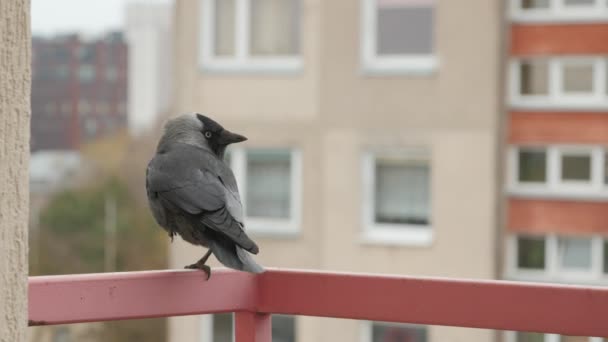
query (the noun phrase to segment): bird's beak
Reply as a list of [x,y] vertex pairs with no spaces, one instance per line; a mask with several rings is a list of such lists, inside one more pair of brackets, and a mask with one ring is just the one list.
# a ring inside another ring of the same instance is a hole
[[218,143],[222,145],[227,145],[244,141],[248,139],[244,136],[239,134],[233,133],[227,130],[223,130],[220,135],[218,139]]

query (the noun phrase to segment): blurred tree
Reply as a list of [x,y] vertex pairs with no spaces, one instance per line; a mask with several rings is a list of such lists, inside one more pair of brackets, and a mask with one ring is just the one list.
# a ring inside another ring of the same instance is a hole
[[[40,233],[38,242],[40,259],[38,265],[29,271],[31,275],[40,275],[82,273],[104,272],[104,253],[106,245],[106,199],[111,197],[116,204],[115,226],[117,236],[109,242],[115,244],[116,262],[110,271],[127,271],[167,268],[167,239],[162,230],[158,228],[147,207],[133,199],[124,181],[113,176],[91,187],[68,190],[56,194],[40,214]],[[148,319],[104,323],[98,341],[164,341],[166,334],[165,319]]]

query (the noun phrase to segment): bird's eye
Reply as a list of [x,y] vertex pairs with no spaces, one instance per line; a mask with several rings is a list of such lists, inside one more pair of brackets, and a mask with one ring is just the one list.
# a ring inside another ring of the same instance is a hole
[[212,132],[208,131],[207,130],[204,134],[205,137],[207,138],[211,138],[212,134]]

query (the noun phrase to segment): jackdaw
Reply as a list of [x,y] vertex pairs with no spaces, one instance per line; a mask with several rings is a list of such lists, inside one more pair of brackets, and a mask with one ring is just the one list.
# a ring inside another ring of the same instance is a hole
[[167,121],[155,155],[148,165],[146,173],[146,188],[150,208],[158,224],[166,230],[172,241],[175,234],[179,234],[187,242],[210,249],[200,260],[186,268],[203,270],[210,278],[211,270],[205,263],[212,252],[223,265],[230,268],[255,273],[262,273],[265,269],[256,263],[249,253],[257,254],[260,248],[248,237],[244,230],[243,210],[235,178],[230,168],[224,161],[224,153],[229,144],[241,142],[247,140],[244,136],[230,132],[209,117],[196,113],[182,115]]

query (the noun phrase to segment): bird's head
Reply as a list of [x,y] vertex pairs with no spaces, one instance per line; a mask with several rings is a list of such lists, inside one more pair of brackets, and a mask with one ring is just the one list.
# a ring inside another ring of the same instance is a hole
[[163,136],[159,144],[160,149],[162,144],[168,145],[174,143],[178,143],[194,145],[211,151],[222,159],[226,148],[229,144],[241,142],[248,139],[242,135],[234,133],[222,127],[219,123],[204,115],[197,113],[189,113],[181,115],[169,120],[165,123]]

